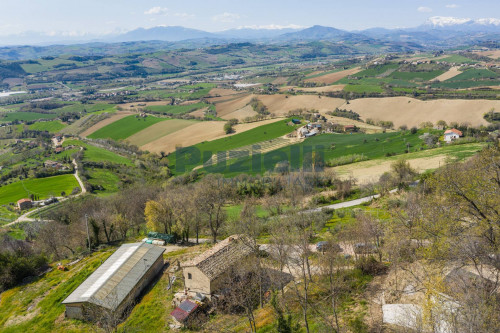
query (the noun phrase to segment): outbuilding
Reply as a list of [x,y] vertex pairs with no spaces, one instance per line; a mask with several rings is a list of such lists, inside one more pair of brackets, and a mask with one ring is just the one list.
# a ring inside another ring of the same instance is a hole
[[32,200],[27,198],[25,198],[17,201],[17,205],[19,210],[23,210],[32,208],[33,204],[32,205]]
[[223,287],[224,277],[224,273],[228,272],[232,266],[241,264],[243,260],[248,259],[252,252],[251,247],[243,241],[245,239],[238,235],[233,235],[220,242],[213,247],[189,261],[182,264],[186,291],[192,294],[200,293],[208,298],[215,292],[219,290]]
[[131,243],[123,245],[117,250],[94,272],[62,302],[66,307],[65,315],[69,318],[96,321],[109,317],[120,318],[133,302],[163,268],[163,253],[166,249],[145,243]]

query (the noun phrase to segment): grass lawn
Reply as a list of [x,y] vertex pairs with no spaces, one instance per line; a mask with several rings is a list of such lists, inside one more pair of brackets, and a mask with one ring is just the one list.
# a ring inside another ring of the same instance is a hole
[[1,115],[0,118],[0,122],[9,122],[17,120],[20,121],[29,121],[41,119],[53,119],[57,117],[57,114],[46,114],[34,112],[5,112],[3,118]]
[[52,133],[56,133],[58,132],[67,126],[59,121],[48,121],[46,122],[37,122],[31,125],[29,125],[29,130],[46,131]]
[[152,125],[161,121],[165,121],[167,119],[154,117],[149,116],[145,118],[137,118],[133,115],[131,115],[114,122],[98,130],[90,135],[89,138],[95,139],[104,138],[109,138],[114,140],[118,140],[125,139],[130,136]]
[[48,198],[52,195],[56,196],[60,196],[63,190],[68,196],[75,187],[79,187],[79,184],[73,174],[68,174],[66,175],[61,175],[52,177],[33,179],[29,179],[17,182],[1,187],[0,188],[0,205],[16,202],[20,199],[29,197],[30,194],[40,195],[40,199]]

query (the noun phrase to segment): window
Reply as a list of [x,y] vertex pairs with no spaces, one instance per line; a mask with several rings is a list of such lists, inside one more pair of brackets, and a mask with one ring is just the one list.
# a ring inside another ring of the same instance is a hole
[[192,279],[192,274],[190,273],[188,273],[188,279]]

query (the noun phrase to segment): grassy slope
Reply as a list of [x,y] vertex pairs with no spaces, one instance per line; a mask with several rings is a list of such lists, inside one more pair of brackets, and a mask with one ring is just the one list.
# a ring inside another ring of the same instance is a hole
[[74,175],[69,174],[67,175],[63,175],[51,177],[35,179],[28,179],[23,181],[17,182],[1,187],[0,188],[0,204],[7,204],[11,202],[15,202],[20,199],[28,197],[31,194],[39,195],[41,199],[47,198],[51,195],[60,196],[61,192],[65,191],[68,195],[74,188],[79,186]]
[[108,162],[120,164],[132,165],[132,162],[127,158],[102,148],[96,147],[79,140],[67,140],[63,142],[63,146],[73,145],[78,146],[85,147],[84,156],[84,160],[98,162]]
[[28,126],[30,130],[47,131],[51,133],[56,133],[60,131],[67,126],[59,121],[49,121],[47,122],[38,122]]
[[[227,151],[260,142],[272,139],[282,136],[293,131],[296,128],[286,125],[291,120],[285,120],[261,126],[248,131],[212,141],[200,143],[189,148],[193,147],[199,150],[204,162],[210,159],[211,155],[219,151]],[[169,155],[170,165],[175,166],[177,152]],[[202,162],[190,166],[191,169],[198,165],[202,165]]]
[[[250,170],[251,162],[251,158],[245,158],[242,162],[240,168],[246,168],[246,172],[253,174],[258,174],[274,168],[277,162],[285,160],[289,161],[293,168],[299,168],[303,163],[305,151],[314,151],[324,156],[325,161],[346,155],[357,154],[362,154],[371,159],[379,158],[384,156],[388,153],[395,153],[400,154],[406,152],[407,148],[406,144],[410,142],[410,151],[415,151],[421,147],[422,140],[417,137],[423,133],[411,134],[408,132],[404,134],[397,132],[390,133],[364,134],[325,134],[310,138],[301,143],[279,149],[264,155],[262,159],[261,170]],[[232,163],[228,163],[228,166],[222,171],[218,171],[228,176],[234,176],[243,172],[231,169]],[[331,148],[333,143],[335,146],[334,150]],[[292,155],[292,151],[299,152]]]
[[57,117],[57,115],[55,114],[45,114],[33,112],[7,112],[6,114],[5,112],[5,117],[0,117],[0,122],[8,122],[16,120],[23,121],[30,121],[40,119],[53,119]]
[[[73,332],[96,331],[96,327],[82,321],[70,320],[59,320],[63,315],[65,307],[60,303],[93,272],[104,260],[108,258],[111,252],[96,252],[91,257],[83,260],[65,272],[54,270],[46,274],[40,279],[32,283],[11,289],[1,294],[0,309],[0,332],[58,332],[65,331]],[[14,317],[18,317],[19,319],[16,324],[6,326],[7,321]],[[29,306],[36,304],[30,311]],[[37,300],[41,300],[36,305]]]
[[108,138],[116,140],[124,139],[154,124],[165,120],[165,119],[153,117],[139,118],[135,118],[137,116],[131,115],[114,122],[98,130],[90,135],[89,138],[95,139],[102,138]]

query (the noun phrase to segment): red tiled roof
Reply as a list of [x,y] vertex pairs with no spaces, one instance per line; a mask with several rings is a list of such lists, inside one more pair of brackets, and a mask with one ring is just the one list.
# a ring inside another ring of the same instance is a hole
[[20,203],[28,202],[30,202],[33,200],[26,198],[22,199],[21,199],[17,201],[18,205]]
[[453,128],[454,129],[450,129],[444,132],[446,133],[443,134],[447,134],[454,133],[460,136],[463,136],[463,133],[462,132],[458,130]]

